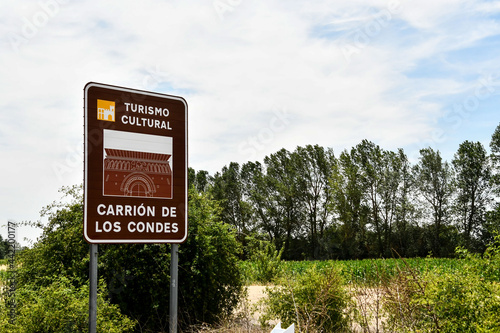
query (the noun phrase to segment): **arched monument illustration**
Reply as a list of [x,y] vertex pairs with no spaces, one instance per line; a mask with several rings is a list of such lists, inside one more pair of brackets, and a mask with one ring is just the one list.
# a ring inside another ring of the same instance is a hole
[[105,148],[103,189],[104,195],[115,196],[149,197],[162,198],[172,198],[172,170],[169,161],[172,155],[168,154],[154,153],[135,151]]

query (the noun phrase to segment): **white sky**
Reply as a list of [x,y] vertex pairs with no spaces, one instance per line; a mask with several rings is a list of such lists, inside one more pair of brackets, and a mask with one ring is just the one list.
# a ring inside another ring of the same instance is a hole
[[[449,161],[464,140],[480,141],[487,147],[494,129],[500,123],[500,23],[500,1],[456,0],[386,1],[370,0],[336,1],[308,0],[153,0],[137,1],[39,0],[35,1],[1,0],[0,5],[0,210],[0,224],[6,224],[9,218],[19,221],[38,219],[40,209],[59,197],[58,188],[81,183],[83,178],[83,87],[91,81],[181,96],[188,102],[189,122],[189,162],[191,167],[216,172],[232,161],[260,160],[283,147],[293,151],[297,145],[317,144],[334,148],[336,155],[367,138],[389,151],[401,147],[414,161],[418,156],[418,149],[431,145]],[[36,230],[19,229],[19,238],[37,238]],[[2,226],[0,233],[5,238],[8,230]]]

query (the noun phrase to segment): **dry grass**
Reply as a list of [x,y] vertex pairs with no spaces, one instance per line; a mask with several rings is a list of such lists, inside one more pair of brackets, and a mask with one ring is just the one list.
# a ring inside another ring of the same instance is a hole
[[358,333],[375,333],[384,332],[385,321],[386,317],[384,315],[382,307],[385,295],[386,294],[383,288],[376,288],[356,285],[352,290],[353,298],[357,313],[357,314],[353,321],[351,328],[352,332]]
[[270,332],[270,328],[263,328],[259,323],[259,316],[262,314],[261,301],[264,296],[264,291],[267,286],[247,286],[243,299],[240,303],[233,316],[233,317],[216,327],[212,327],[207,325],[203,325],[195,327],[192,327],[189,333],[266,333]]
[[[234,317],[228,320],[217,327],[202,326],[194,327],[188,333],[269,333],[273,328],[269,326],[265,327],[261,327],[259,323],[259,317],[262,313],[263,309],[261,300],[265,297],[264,291],[267,286],[247,286],[246,295],[236,311]],[[357,333],[380,333],[385,332],[384,327],[385,318],[382,309],[382,303],[386,293],[383,288],[368,287],[356,285],[350,290],[357,313],[351,325],[350,332]],[[279,321],[273,321],[269,324],[274,325]],[[296,332],[299,332],[296,326]]]

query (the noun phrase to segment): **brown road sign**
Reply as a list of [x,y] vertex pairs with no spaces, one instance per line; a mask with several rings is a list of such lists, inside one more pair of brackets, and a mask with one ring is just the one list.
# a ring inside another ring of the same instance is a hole
[[186,240],[188,230],[187,221],[187,104],[184,98],[90,82],[84,87],[84,120],[85,124],[84,171],[84,237],[90,243],[180,243]]

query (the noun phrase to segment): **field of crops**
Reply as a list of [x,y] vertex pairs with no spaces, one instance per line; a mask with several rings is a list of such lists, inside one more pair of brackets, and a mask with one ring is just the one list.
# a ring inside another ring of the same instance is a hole
[[[319,269],[326,269],[331,267],[335,267],[339,268],[343,277],[347,283],[366,284],[370,285],[379,283],[381,279],[389,279],[396,276],[399,270],[403,269],[408,267],[416,273],[422,273],[429,270],[438,269],[447,272],[451,272],[461,268],[463,261],[459,259],[441,258],[411,258],[407,259],[376,259],[354,260],[347,260],[339,261],[335,260],[319,261],[282,261],[280,267],[281,273],[302,274],[309,268],[313,266]],[[258,281],[252,281],[252,274],[255,270],[254,263],[248,262],[242,263],[247,276],[247,283],[254,283]]]

